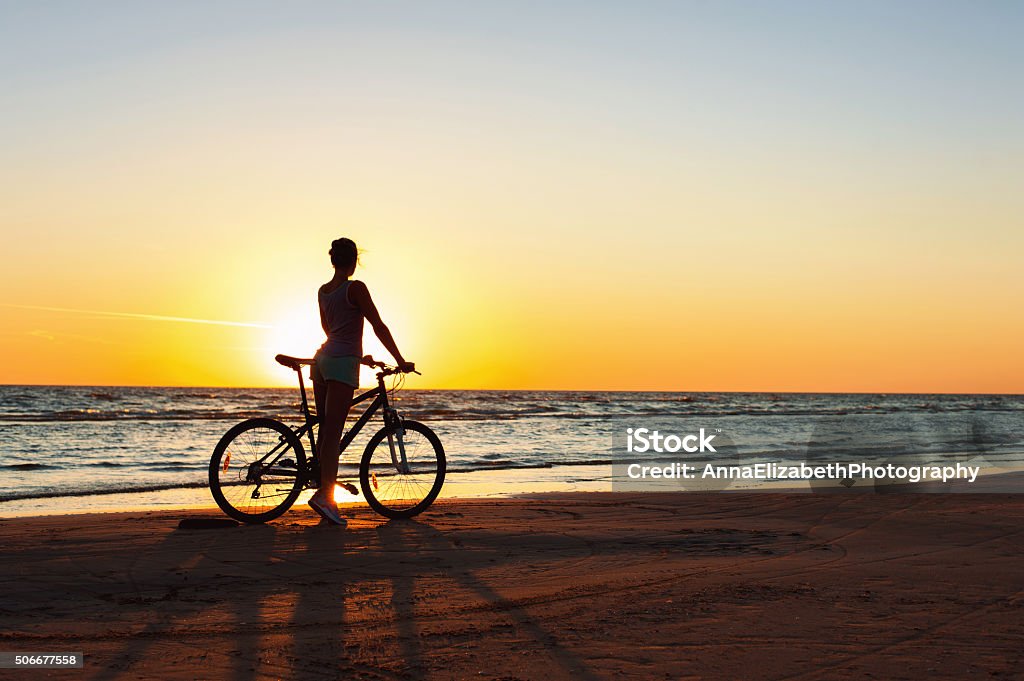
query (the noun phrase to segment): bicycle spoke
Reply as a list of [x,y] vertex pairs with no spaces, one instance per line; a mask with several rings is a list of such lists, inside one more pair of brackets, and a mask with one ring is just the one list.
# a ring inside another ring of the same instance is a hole
[[[257,423],[238,432],[224,447],[220,460],[216,462],[216,469],[211,471],[211,476],[215,475],[217,487],[224,501],[233,509],[246,516],[260,516],[273,511],[288,501],[289,496],[297,495],[302,482],[302,477],[298,468],[300,459],[283,433],[274,427]],[[279,468],[281,460],[291,460],[296,469],[294,476],[288,472],[263,473],[270,468]]]
[[369,468],[377,484],[370,492],[378,502],[388,509],[398,512],[414,508],[428,497],[441,473],[438,464],[437,456],[432,445],[423,434],[412,430],[406,430],[401,437],[401,444],[404,448],[406,466],[401,470],[401,452],[399,437],[392,438],[396,457],[400,463],[397,468],[391,454],[391,445],[386,437],[382,439],[371,454]]

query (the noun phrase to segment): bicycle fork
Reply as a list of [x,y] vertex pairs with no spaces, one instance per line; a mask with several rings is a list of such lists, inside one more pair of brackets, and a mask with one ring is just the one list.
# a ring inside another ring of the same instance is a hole
[[[391,409],[388,415],[390,420],[395,426],[394,433],[389,429],[387,436],[392,463],[399,474],[408,475],[410,472],[407,460],[404,442],[404,429],[400,418],[395,410]],[[397,449],[395,441],[397,438]]]

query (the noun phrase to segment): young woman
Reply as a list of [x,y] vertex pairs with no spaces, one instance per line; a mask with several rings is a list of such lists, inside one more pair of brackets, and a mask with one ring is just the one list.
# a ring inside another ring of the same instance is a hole
[[336,525],[346,525],[339,513],[333,496],[338,470],[340,441],[354,392],[358,385],[361,362],[364,319],[369,321],[376,335],[403,371],[412,371],[415,365],[403,358],[387,326],[383,323],[364,282],[351,279],[359,257],[355,243],[346,237],[332,242],[329,254],[335,271],[333,279],[319,288],[318,298],[321,321],[327,340],[316,353],[312,372],[315,400],[320,420],[318,448],[321,468],[320,487],[307,503],[324,519]]

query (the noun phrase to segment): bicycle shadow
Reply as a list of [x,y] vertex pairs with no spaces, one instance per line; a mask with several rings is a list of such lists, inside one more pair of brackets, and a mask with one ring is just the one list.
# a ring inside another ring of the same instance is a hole
[[407,571],[399,570],[390,575],[392,586],[392,606],[396,619],[396,632],[402,655],[412,673],[424,673],[426,669],[421,641],[423,637],[416,627],[417,614],[414,609],[417,579],[423,574],[431,571],[452,581],[481,600],[495,612],[503,614],[518,632],[542,644],[555,665],[561,668],[569,678],[590,680],[598,678],[588,668],[581,658],[563,645],[525,610],[505,599],[489,584],[475,574],[476,569],[495,566],[503,555],[496,551],[474,549],[471,556],[472,560],[467,564],[464,551],[443,532],[424,522],[416,520],[391,520],[375,528],[381,549],[388,554],[403,555],[408,558],[427,556],[442,556],[456,552],[463,552],[463,560],[446,563],[443,559],[434,564],[421,558],[422,567],[418,567],[416,575],[409,575]]

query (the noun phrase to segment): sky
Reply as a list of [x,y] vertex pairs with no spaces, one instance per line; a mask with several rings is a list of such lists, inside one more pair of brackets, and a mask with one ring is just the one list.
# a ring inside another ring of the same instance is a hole
[[[1008,2],[781,2],[174,2],[0,2],[0,383],[115,385],[290,385],[294,374],[272,362],[277,351],[310,356],[322,340],[314,292],[331,277],[329,241],[347,235],[363,250],[359,270],[405,355],[424,371],[409,387],[438,388],[928,392],[1024,392],[1024,272],[1020,266],[1024,235],[1024,4]],[[366,350],[386,355],[368,331]]]

